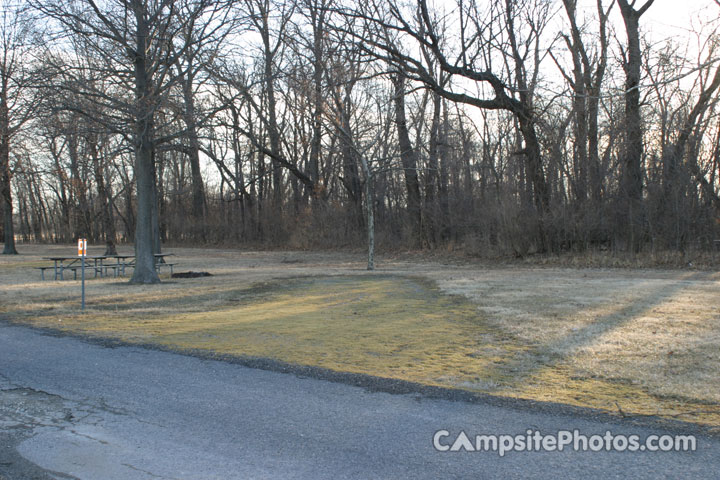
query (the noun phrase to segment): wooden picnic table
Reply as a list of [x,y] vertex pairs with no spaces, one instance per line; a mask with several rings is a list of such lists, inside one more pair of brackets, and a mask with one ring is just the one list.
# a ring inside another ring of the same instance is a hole
[[[85,256],[86,261],[91,261],[93,265],[86,265],[86,268],[92,269],[96,278],[98,274],[102,277],[106,275],[108,269],[112,269],[116,278],[119,275],[124,275],[126,267],[135,268],[135,255],[94,255],[92,256]],[[44,271],[47,269],[52,269],[54,273],[54,280],[63,279],[65,270],[73,271],[74,279],[77,279],[77,271],[80,267],[81,256],[54,256],[52,257],[43,257],[43,259],[53,261],[53,267],[38,267],[41,272],[41,277],[44,281]],[[163,253],[159,254],[154,254],[156,267],[169,266],[172,275],[174,263],[167,263],[164,257],[173,256],[173,253]],[[115,259],[115,263],[104,263],[110,259]]]

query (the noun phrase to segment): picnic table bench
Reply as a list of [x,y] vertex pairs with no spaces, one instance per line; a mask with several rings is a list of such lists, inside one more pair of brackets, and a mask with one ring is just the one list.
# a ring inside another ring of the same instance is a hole
[[59,275],[62,280],[62,274],[63,270],[71,270],[74,274],[74,279],[77,279],[77,269],[80,267],[74,266],[69,266],[61,267],[60,271],[57,266],[44,266],[40,267],[34,267],[39,270],[40,270],[41,274],[41,278],[44,282],[45,278],[44,274],[46,270],[54,270],[54,279],[57,280]]
[[[45,260],[53,261],[53,266],[41,267],[37,267],[41,272],[41,277],[44,281],[44,271],[52,269],[54,273],[54,280],[63,280],[65,270],[73,271],[74,279],[77,279],[77,270],[81,268],[80,262],[81,258],[77,256],[72,257],[60,256],[54,257],[44,257]],[[92,263],[87,263],[86,268],[93,269],[96,277],[98,273],[98,260],[102,266],[102,259],[107,257],[101,256],[86,256],[85,260]]]
[[[120,275],[124,276],[126,268],[135,268],[135,255],[96,255],[94,256],[85,256],[86,264],[86,269],[93,271],[95,277],[99,276],[102,277],[106,276],[109,270],[113,270],[113,276],[116,277]],[[53,262],[52,266],[35,267],[41,272],[41,279],[45,281],[45,270],[52,270],[54,274],[54,280],[63,280],[65,270],[73,271],[74,279],[77,279],[77,270],[81,268],[81,257],[77,256],[55,256],[53,257],[44,257],[45,260],[49,260]],[[160,254],[154,254],[156,270],[160,271],[161,267],[169,267],[172,276],[174,264],[166,262],[164,257],[173,256],[173,253],[164,253]],[[106,260],[116,260],[107,264]]]

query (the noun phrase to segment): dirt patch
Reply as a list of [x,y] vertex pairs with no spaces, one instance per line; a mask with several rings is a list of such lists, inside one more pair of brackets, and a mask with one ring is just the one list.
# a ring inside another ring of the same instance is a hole
[[208,277],[213,275],[208,272],[199,272],[189,271],[187,272],[179,272],[171,274],[172,279],[173,278],[193,278]]

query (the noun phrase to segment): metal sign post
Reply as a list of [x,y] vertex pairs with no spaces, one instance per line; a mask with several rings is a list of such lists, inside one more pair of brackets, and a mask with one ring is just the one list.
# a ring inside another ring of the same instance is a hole
[[87,240],[83,238],[78,240],[78,254],[81,258],[81,310],[84,311],[85,307],[85,258],[87,254]]

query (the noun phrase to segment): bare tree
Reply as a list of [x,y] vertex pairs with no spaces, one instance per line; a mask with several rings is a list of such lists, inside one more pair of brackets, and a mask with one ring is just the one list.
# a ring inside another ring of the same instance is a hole
[[562,69],[563,74],[570,84],[574,94],[573,102],[575,125],[575,169],[576,181],[575,196],[581,204],[589,195],[592,199],[595,207],[599,206],[602,187],[602,176],[600,170],[599,134],[598,124],[601,89],[607,65],[608,51],[608,40],[607,25],[610,12],[615,2],[611,2],[606,9],[602,0],[597,0],[596,6],[598,27],[596,47],[588,46],[583,38],[583,26],[578,24],[577,11],[577,0],[562,0],[570,26],[570,34],[562,34],[571,54],[573,68],[571,76]]
[[[373,266],[374,243],[455,248],[522,256],[533,252],[615,246],[635,251],[643,246],[680,249],[717,236],[718,227],[708,221],[719,207],[720,130],[715,36],[697,32],[705,50],[693,60],[680,43],[667,41],[667,48],[641,48],[639,20],[654,0],[618,0],[628,39],[618,42],[621,60],[614,63],[608,43],[614,1],[593,0],[588,11],[576,0],[460,0],[444,2],[388,0],[30,0],[57,29],[48,38],[48,58],[17,61],[0,100],[0,133],[22,126],[0,149],[0,179],[6,236],[15,225],[19,238],[67,241],[80,234],[109,241],[135,237],[139,263],[133,281],[156,281],[151,254],[165,241],[267,241],[295,246],[353,245],[367,235],[369,268]],[[38,92],[47,94],[46,109],[29,109],[24,105]],[[38,65],[50,74],[45,82],[34,82],[29,74]],[[204,178],[203,162],[210,159],[218,173]],[[566,81],[559,80],[546,55],[551,55]],[[556,9],[564,9],[564,24],[551,21]],[[41,114],[38,123],[26,120],[30,113]],[[609,74],[622,66],[626,75]]]
[[[391,128],[396,121],[395,109],[388,106],[396,103],[396,89],[391,90],[386,100],[367,92],[362,95],[363,99],[360,105],[349,106],[352,88],[357,82],[363,69],[356,65],[343,87],[332,90],[332,100],[324,113],[334,128],[333,132],[343,144],[346,155],[350,154],[359,162],[363,177],[365,200],[365,214],[367,257],[367,270],[375,270],[375,243],[376,221],[375,208],[378,201],[376,194],[376,184],[379,176],[394,170],[394,157],[391,153],[390,143],[384,140],[390,137]],[[405,171],[404,167],[396,169]]]
[[[277,103],[276,88],[278,72],[276,62],[286,44],[285,39],[287,25],[294,9],[285,2],[279,5],[273,3],[269,0],[244,0],[244,4],[251,22],[261,37],[262,45],[262,68],[267,106],[267,119],[265,123],[269,139],[269,152],[273,165],[272,175],[273,185],[273,208],[276,214],[281,213],[282,195],[282,176],[281,163],[278,158],[282,156],[281,143],[282,143],[279,122],[277,118]],[[276,25],[272,25],[275,17],[279,18]],[[275,8],[279,14],[275,16]]]
[[407,206],[410,217],[411,237],[413,246],[417,247],[421,246],[422,224],[422,211],[420,185],[418,177],[418,154],[410,140],[407,123],[405,108],[405,80],[403,73],[399,72],[392,75],[392,81],[394,89],[394,104],[395,120],[407,194]]
[[[182,118],[185,128],[182,137],[186,144],[184,150],[189,160],[191,176],[191,214],[193,222],[192,228],[196,230],[191,236],[197,236],[204,241],[206,237],[205,223],[207,214],[204,182],[202,177],[200,156],[201,148],[200,131],[211,118],[218,107],[206,109],[202,108],[203,103],[197,100],[202,97],[201,92],[205,90],[211,77],[214,59],[224,54],[225,41],[230,34],[237,33],[236,29],[241,19],[238,15],[230,15],[229,10],[214,20],[222,25],[217,27],[200,18],[195,21],[183,22],[179,34],[182,40],[179,44],[183,51],[176,56],[176,74],[179,80],[182,103]],[[180,4],[179,18],[192,17],[195,6],[191,3]]]
[[[676,140],[668,147],[664,153],[668,158],[667,160],[673,170],[680,163],[683,157],[687,157],[687,164],[691,174],[699,184],[706,197],[713,203],[715,208],[720,210],[720,201],[713,188],[698,165],[697,155],[688,154],[687,150],[694,131],[698,130],[701,119],[717,100],[715,94],[720,88],[720,64],[714,70],[706,69],[707,73],[700,76],[701,91],[695,103],[690,110],[681,126]],[[715,49],[711,49],[710,55],[715,54]]]
[[[327,78],[325,72],[330,62],[328,48],[328,30],[331,26],[328,22],[333,0],[303,0],[297,2],[299,11],[306,19],[310,31],[306,38],[301,34],[302,28],[296,29],[300,46],[295,53],[302,57],[306,57],[311,66],[311,86],[310,101],[312,105],[311,131],[312,129],[311,148],[309,154],[309,164],[307,170],[310,177],[317,186],[320,179],[320,159],[322,143],[322,111],[325,100],[323,94],[324,80]],[[314,196],[321,192],[312,192]]]
[[653,4],[655,0],[648,0],[639,8],[635,8],[636,0],[617,0],[624,21],[627,37],[627,45],[623,52],[623,66],[626,74],[625,89],[625,137],[620,188],[621,206],[619,225],[624,229],[621,237],[626,243],[626,248],[636,251],[640,248],[641,237],[640,233],[642,214],[642,193],[643,181],[642,168],[643,146],[643,132],[640,101],[641,96],[640,87],[642,61],[639,28],[639,21],[641,17]]
[[22,128],[34,117],[35,109],[40,92],[36,89],[38,72],[31,55],[33,19],[24,8],[5,2],[0,9],[0,201],[2,205],[4,241],[3,254],[17,254],[13,221],[12,174],[11,155],[14,141]]
[[[156,211],[155,158],[156,145],[164,140],[156,136],[158,111],[164,105],[171,89],[181,81],[182,76],[175,73],[174,66],[196,44],[210,40],[222,23],[224,3],[210,0],[179,2],[171,0],[114,0],[100,3],[95,0],[32,0],[39,11],[58,21],[63,31],[82,41],[87,49],[108,60],[106,72],[97,71],[97,75],[109,75],[117,80],[118,92],[87,90],[88,84],[75,86],[79,93],[123,115],[132,126],[128,134],[133,146],[135,158],[134,173],[137,187],[137,208],[135,234],[136,265],[130,283],[159,283],[154,260],[155,239],[153,218]],[[207,26],[200,35],[180,35],[186,27],[203,21]]]
[[[414,17],[405,12],[399,2],[372,3],[370,7],[346,13],[365,20],[370,26],[371,38],[358,38],[358,47],[393,66],[411,79],[419,82],[450,101],[468,104],[482,109],[508,111],[516,118],[524,143],[521,152],[526,160],[533,190],[534,202],[539,212],[548,211],[550,198],[543,169],[541,147],[536,128],[537,116],[533,102],[541,51],[539,37],[549,17],[548,10],[535,5],[532,9],[539,17],[531,19],[530,36],[519,41],[517,35],[521,28],[517,12],[523,10],[508,0],[499,11],[496,3],[486,12],[477,1],[458,2],[457,17],[459,28],[458,38],[450,38],[439,29],[439,21],[435,19],[425,0],[417,0]],[[408,38],[447,75],[452,79],[445,84],[440,84],[422,56],[414,56],[400,46]],[[490,91],[490,96],[473,95],[466,89],[452,87],[463,82],[474,82]],[[493,57],[499,54],[505,58],[508,75],[501,76],[505,71],[493,72]],[[506,37],[503,41],[494,23],[499,16],[502,20],[501,25]],[[450,44],[457,47],[454,52],[448,51]]]

